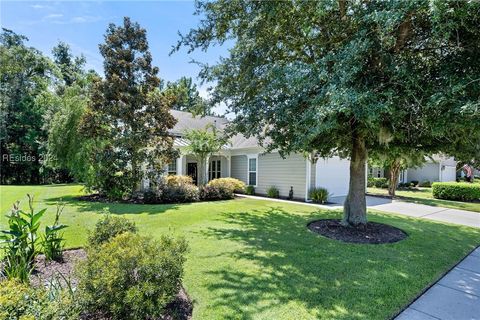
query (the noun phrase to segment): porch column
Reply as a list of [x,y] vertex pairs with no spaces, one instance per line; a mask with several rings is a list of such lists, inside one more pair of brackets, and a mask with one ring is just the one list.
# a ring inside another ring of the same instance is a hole
[[185,155],[180,155],[180,157],[176,159],[177,167],[177,175],[184,175],[184,161]]
[[231,156],[229,155],[227,156],[225,157],[227,157],[228,169],[228,177],[231,177]]

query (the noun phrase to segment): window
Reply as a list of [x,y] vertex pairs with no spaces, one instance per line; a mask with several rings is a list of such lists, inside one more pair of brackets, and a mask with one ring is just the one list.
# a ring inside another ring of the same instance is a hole
[[211,180],[222,177],[221,176],[221,160],[214,160],[210,162],[209,167],[209,180]]
[[168,164],[168,175],[176,175],[177,173],[177,164],[175,159],[174,161]]
[[255,157],[249,157],[248,160],[248,184],[254,186],[258,185],[257,184],[257,158]]

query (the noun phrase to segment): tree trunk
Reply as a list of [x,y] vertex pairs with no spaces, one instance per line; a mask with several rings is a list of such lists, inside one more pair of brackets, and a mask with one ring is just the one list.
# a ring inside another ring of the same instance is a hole
[[198,180],[198,184],[201,186],[207,184],[207,169],[208,165],[209,157],[201,157],[198,162],[198,166],[197,170],[198,170],[197,174]]
[[350,167],[350,173],[349,192],[344,204],[344,214],[342,224],[346,226],[361,226],[367,224],[366,207],[366,197],[365,193],[366,189],[366,170],[367,152],[364,138],[354,133],[353,136]]
[[398,184],[398,180],[401,167],[401,162],[399,159],[395,159],[392,163],[390,167],[390,175],[388,192],[391,197],[395,196],[396,189]]

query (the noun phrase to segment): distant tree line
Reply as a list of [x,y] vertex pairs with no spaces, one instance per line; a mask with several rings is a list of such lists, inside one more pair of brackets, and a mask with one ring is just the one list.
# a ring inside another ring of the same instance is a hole
[[171,108],[200,115],[212,114],[211,104],[201,97],[195,84],[191,78],[183,77],[174,82],[163,81],[157,75],[159,69],[151,65],[152,57],[148,49],[145,29],[125,17],[122,25],[109,24],[105,36],[105,43],[98,45],[104,60],[104,77],[86,68],[86,59],[83,55],[74,56],[68,44],[60,41],[52,50],[52,59],[28,44],[28,38],[3,28],[0,37],[0,72],[0,108],[1,184],[35,184],[78,181],[99,192],[110,192],[117,198],[135,191],[144,172],[155,172],[155,168],[175,155],[167,131],[176,123],[169,113]]

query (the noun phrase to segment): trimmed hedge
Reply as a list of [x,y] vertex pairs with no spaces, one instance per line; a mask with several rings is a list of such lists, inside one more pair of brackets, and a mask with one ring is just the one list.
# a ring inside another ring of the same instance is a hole
[[450,200],[467,201],[471,201],[480,200],[480,185],[471,184],[467,183],[447,182],[436,182],[432,184],[432,193],[434,198],[441,199]]

